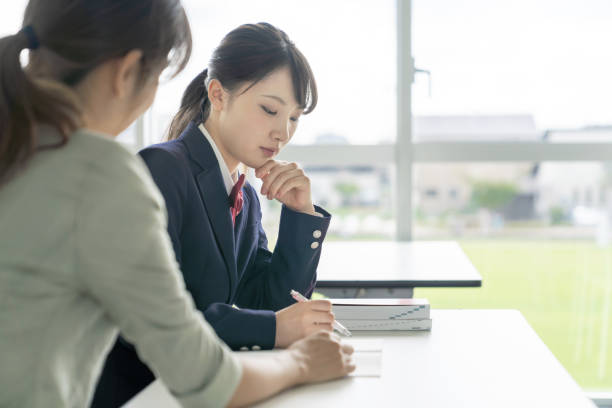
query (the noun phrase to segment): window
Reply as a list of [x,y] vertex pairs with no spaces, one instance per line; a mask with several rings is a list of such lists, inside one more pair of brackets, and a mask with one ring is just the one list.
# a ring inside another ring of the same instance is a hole
[[437,189],[433,188],[428,188],[424,190],[424,195],[425,197],[430,199],[434,199],[438,196],[438,192]]
[[[434,177],[444,180],[444,175],[453,174],[463,180],[464,199],[432,206],[415,200],[413,224],[414,239],[457,240],[483,277],[483,288],[415,289],[415,296],[428,298],[435,308],[511,308],[520,310],[541,338],[564,366],[585,389],[610,389],[612,358],[610,354],[610,316],[612,289],[612,233],[609,173],[609,162],[554,162],[546,161],[490,163],[483,162],[416,164],[414,188],[418,189],[419,182]],[[603,183],[605,201],[597,205],[588,205],[588,199],[583,202],[574,202],[572,198],[575,185]]]
[[413,90],[413,112],[415,116],[415,141],[534,141],[538,140],[561,141],[611,141],[612,134],[604,129],[610,127],[612,113],[609,96],[612,92],[612,82],[609,78],[612,61],[612,52],[607,41],[612,35],[612,28],[609,23],[612,7],[609,3],[601,0],[569,1],[542,0],[535,2],[527,0],[507,1],[466,0],[461,2],[446,0],[413,0],[413,53],[417,67],[430,71],[431,93],[428,78],[417,74]]
[[[612,193],[612,144],[612,110],[608,99],[612,92],[612,52],[605,39],[612,35],[612,27],[607,23],[612,15],[612,5],[601,1],[487,1],[412,0],[412,51],[417,69],[412,94],[412,209],[411,230],[413,239],[457,239],[484,278],[482,289],[416,289],[415,296],[428,297],[435,308],[519,308],[537,333],[581,386],[588,390],[612,390],[612,358],[610,354],[612,278]],[[418,194],[422,186],[460,191],[456,200],[438,200],[434,205]]]
[[319,104],[311,114],[302,118],[291,144],[376,144],[393,142],[396,132],[395,106],[396,94],[396,53],[395,0],[368,1],[364,0],[314,0],[306,2],[275,0],[256,2],[248,0],[235,0],[227,4],[188,0],[183,2],[190,18],[194,41],[194,52],[186,70],[176,79],[161,85],[151,113],[154,126],[153,140],[157,141],[179,106],[181,94],[191,80],[207,66],[208,59],[225,34],[243,23],[269,22],[284,30],[308,59],[317,80],[319,95]]
[[27,0],[16,0],[3,5],[3,13],[0,14],[0,36],[4,36],[16,34],[19,30],[21,28],[24,11],[27,4]]
[[[390,166],[329,166],[303,165],[304,169],[311,179],[312,193],[314,203],[323,207],[333,215],[326,239],[333,240],[359,239],[364,240],[391,240],[395,235],[394,201],[392,194],[395,177],[394,167]],[[265,197],[259,197],[262,207],[264,227],[271,243],[276,242],[281,205],[277,200],[270,201]],[[252,180],[258,190],[260,185],[259,180]]]

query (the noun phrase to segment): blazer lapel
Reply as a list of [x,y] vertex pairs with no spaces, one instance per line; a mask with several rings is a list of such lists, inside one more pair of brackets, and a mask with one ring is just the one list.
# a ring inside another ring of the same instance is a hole
[[228,270],[231,285],[230,290],[231,295],[236,284],[237,267],[235,257],[235,248],[232,223],[228,200],[219,165],[211,147],[196,125],[192,121],[181,137],[188,149],[192,159],[202,168],[201,172],[195,174],[199,190],[217,241],[221,249]]

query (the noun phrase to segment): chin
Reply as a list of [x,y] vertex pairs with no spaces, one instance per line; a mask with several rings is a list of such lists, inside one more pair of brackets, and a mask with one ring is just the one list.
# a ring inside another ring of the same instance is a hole
[[263,158],[265,159],[246,159],[241,161],[244,165],[251,168],[256,169],[260,167],[265,164],[268,160],[268,159]]

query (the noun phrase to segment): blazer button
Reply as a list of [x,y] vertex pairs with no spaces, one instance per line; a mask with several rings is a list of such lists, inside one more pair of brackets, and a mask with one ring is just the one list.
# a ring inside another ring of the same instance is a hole
[[320,238],[322,234],[320,230],[316,230],[314,231],[313,232],[313,237],[316,239]]
[[240,346],[240,351],[247,351],[250,349],[246,346],[242,346],[241,348]]
[[251,348],[251,350],[256,351],[257,351],[261,350],[261,347],[257,345],[253,345]]
[[317,249],[319,246],[319,242],[315,242],[317,241],[311,243],[311,248],[313,249]]

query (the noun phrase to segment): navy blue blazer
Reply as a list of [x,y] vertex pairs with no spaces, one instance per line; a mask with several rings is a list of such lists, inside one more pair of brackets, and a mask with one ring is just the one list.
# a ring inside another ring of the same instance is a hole
[[[165,200],[168,214],[168,230],[187,288],[192,295],[196,305],[221,338],[233,349],[258,346],[265,350],[275,347],[276,321],[274,312],[293,303],[288,291],[294,288],[310,298],[316,282],[316,270],[320,256],[321,246],[330,222],[330,214],[319,207],[315,209],[325,217],[319,217],[293,211],[283,205],[277,243],[273,253],[269,251],[267,238],[261,224],[261,208],[255,189],[247,182],[243,188],[244,207],[232,227],[228,196],[214,151],[195,123],[191,123],[178,139],[146,148],[140,152]],[[136,353],[125,341],[118,340],[109,355],[94,400],[94,406],[112,406],[116,403],[120,404],[146,386],[154,378],[146,366],[138,360]],[[114,403],[108,402],[108,395],[118,395],[127,390],[127,395]]]

